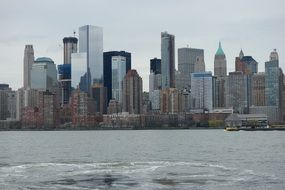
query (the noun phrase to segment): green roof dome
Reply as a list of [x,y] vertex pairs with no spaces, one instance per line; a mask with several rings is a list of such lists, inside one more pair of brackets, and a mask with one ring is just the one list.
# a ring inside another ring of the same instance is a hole
[[54,62],[51,58],[45,57],[40,57],[36,59],[35,62],[36,63],[54,63]]
[[225,55],[221,46],[221,42],[219,42],[219,47],[216,53],[216,55]]

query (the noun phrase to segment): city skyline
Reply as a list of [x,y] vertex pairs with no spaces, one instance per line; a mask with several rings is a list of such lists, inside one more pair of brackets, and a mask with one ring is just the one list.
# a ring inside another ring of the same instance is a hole
[[[200,48],[205,50],[205,59],[206,71],[214,71],[214,57],[220,40],[227,58],[228,72],[234,71],[234,61],[241,48],[246,55],[251,55],[259,64],[259,71],[264,71],[264,63],[269,60],[269,54],[275,47],[279,54],[280,66],[284,71],[284,57],[285,52],[284,33],[285,26],[281,24],[284,20],[285,14],[283,10],[284,2],[276,0],[275,2],[255,1],[230,2],[220,1],[214,3],[207,1],[195,2],[182,1],[178,4],[170,1],[163,1],[163,7],[160,1],[152,2],[148,1],[142,2],[125,1],[124,9],[119,11],[115,14],[107,8],[120,3],[113,1],[86,1],[86,9],[90,11],[92,6],[100,7],[100,10],[91,13],[77,9],[81,5],[73,2],[70,6],[72,11],[62,14],[66,1],[52,3],[48,2],[27,1],[25,9],[16,5],[17,1],[4,1],[0,9],[0,20],[2,27],[2,34],[0,38],[1,66],[5,64],[5,68],[0,71],[1,83],[7,83],[15,90],[21,87],[23,83],[23,68],[24,46],[31,43],[34,47],[35,57],[49,57],[53,59],[56,65],[63,64],[63,56],[62,39],[67,36],[73,36],[73,30],[77,30],[82,25],[89,24],[103,27],[104,37],[104,51],[118,51],[123,50],[132,53],[132,68],[136,69],[143,79],[143,89],[148,91],[149,60],[155,57],[160,58],[160,33],[166,31],[175,35],[175,67],[177,71],[177,49],[184,47]],[[45,11],[52,10],[48,19],[41,9],[36,7],[45,7]],[[274,13],[266,14],[273,2],[274,5]],[[223,10],[218,8],[223,3]],[[121,14],[119,19],[115,16]],[[233,11],[231,7],[236,7]],[[160,14],[155,14],[159,10]],[[76,17],[80,13],[80,18]],[[199,13],[199,17],[194,16]],[[120,22],[120,17],[124,22]]]

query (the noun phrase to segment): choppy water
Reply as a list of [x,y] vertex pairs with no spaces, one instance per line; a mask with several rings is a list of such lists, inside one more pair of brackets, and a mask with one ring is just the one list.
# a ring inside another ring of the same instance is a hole
[[261,132],[226,132],[218,130],[150,130],[148,131],[67,131],[11,132],[0,132],[0,189],[285,189],[285,132],[279,131]]

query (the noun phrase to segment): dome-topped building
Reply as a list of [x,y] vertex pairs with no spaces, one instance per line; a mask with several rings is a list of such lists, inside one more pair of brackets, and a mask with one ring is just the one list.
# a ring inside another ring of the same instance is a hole
[[35,62],[36,63],[54,63],[54,62],[51,58],[47,57],[40,57],[36,59]]

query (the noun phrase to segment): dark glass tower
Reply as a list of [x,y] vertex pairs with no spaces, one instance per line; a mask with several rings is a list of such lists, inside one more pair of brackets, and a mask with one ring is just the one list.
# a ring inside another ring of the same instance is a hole
[[161,59],[153,58],[155,59],[151,59],[150,62],[150,72],[153,72],[155,74],[161,74]]
[[108,51],[110,52],[105,52],[103,53],[104,77],[104,86],[107,87],[107,101],[108,103],[111,98],[112,100],[112,57],[115,56],[122,56],[126,58],[126,72],[127,74],[128,70],[131,70],[131,53],[123,51]]

